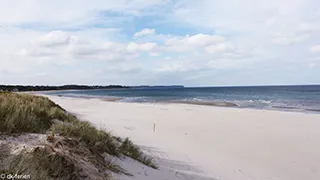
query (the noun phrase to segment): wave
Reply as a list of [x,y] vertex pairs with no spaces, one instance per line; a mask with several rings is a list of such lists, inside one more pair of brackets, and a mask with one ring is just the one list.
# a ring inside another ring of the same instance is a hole
[[230,102],[220,101],[199,101],[183,100],[173,100],[171,101],[165,101],[168,103],[173,103],[190,104],[197,105],[214,106],[231,107],[237,107],[238,105],[234,103]]
[[274,105],[270,107],[274,108],[285,109],[290,109],[295,110],[293,109],[299,110],[297,109],[301,109],[303,108],[289,106],[284,106]]
[[315,112],[319,112],[320,114],[320,109],[312,109],[308,108],[304,110]]
[[121,97],[123,98],[119,101],[124,102],[134,102],[138,103],[141,102],[139,103],[146,102],[152,102],[154,101],[146,97],[142,96],[140,97]]
[[114,91],[102,91],[98,93],[96,92],[89,94],[93,91],[83,93],[79,91],[61,92],[55,92],[54,95],[79,98],[98,98],[107,101],[129,102],[144,103],[178,103],[200,105],[211,106],[234,107],[242,108],[263,109],[286,111],[311,112],[320,113],[320,105],[317,100],[318,96],[310,98],[309,96],[302,96],[293,95],[295,96],[283,95],[268,95],[262,93],[258,94],[248,95],[248,93],[242,93],[238,92],[231,94],[226,92],[213,94],[204,92],[201,90],[187,91],[183,90],[168,92],[167,90],[158,92],[147,90],[143,92],[135,90],[131,90],[132,92]]

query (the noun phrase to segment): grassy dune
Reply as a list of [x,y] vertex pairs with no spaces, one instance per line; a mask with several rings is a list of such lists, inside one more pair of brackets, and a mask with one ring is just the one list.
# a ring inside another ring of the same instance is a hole
[[[112,179],[109,172],[124,173],[130,175],[123,169],[112,162],[115,157],[119,158],[130,157],[146,165],[156,169],[157,167],[152,161],[152,159],[143,154],[142,151],[127,138],[123,141],[120,137],[116,137],[104,130],[98,130],[88,122],[78,120],[74,115],[70,114],[47,98],[33,95],[13,93],[0,92],[0,142],[5,142],[0,145],[0,173],[32,174],[33,179],[84,179],[88,178],[103,179]],[[18,153],[13,153],[11,148],[5,143],[8,137],[15,137],[26,136],[29,134],[33,134],[46,137],[46,142],[35,146],[33,145],[32,151],[22,150]]]

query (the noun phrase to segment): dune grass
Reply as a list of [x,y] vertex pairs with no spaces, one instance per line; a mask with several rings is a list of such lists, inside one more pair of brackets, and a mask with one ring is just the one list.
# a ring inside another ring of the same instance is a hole
[[52,120],[57,119],[64,121],[74,121],[75,117],[65,112],[62,108],[51,101],[47,98],[25,94],[12,93],[4,92],[0,92],[0,131],[7,134],[16,133],[44,133],[50,128],[52,124]]
[[84,121],[75,121],[71,122],[62,122],[53,124],[51,128],[52,132],[60,135],[63,136],[74,138],[85,144],[88,148],[94,152],[101,154],[101,153],[106,152],[111,155],[118,156],[120,155],[119,148],[118,149],[119,146],[115,139],[108,133],[107,132],[102,130],[98,130],[94,127],[88,122]]
[[[74,180],[85,179],[90,176],[96,179],[111,179],[109,174],[105,171],[98,171],[92,170],[93,165],[89,168],[79,163],[80,156],[75,153],[66,153],[65,151],[57,152],[52,151],[53,148],[49,146],[45,146],[40,148],[40,147],[36,149],[32,152],[27,152],[23,151],[18,154],[11,157],[9,162],[6,168],[3,168],[0,172],[6,174],[24,174],[29,175],[36,180],[40,180],[47,179],[45,180],[63,179]],[[108,163],[105,169],[110,169]],[[99,170],[103,170],[102,168]]]
[[158,169],[157,165],[154,163],[153,162],[152,158],[145,155],[144,154],[140,149],[138,146],[134,145],[132,141],[128,138],[126,138],[122,143],[119,149],[120,149],[120,152],[127,156],[140,162],[146,165],[147,166],[151,167],[155,169]]
[[[121,137],[116,137],[104,130],[99,130],[88,122],[78,120],[74,115],[70,114],[58,105],[47,98],[41,96],[37,96],[26,94],[11,93],[5,92],[0,92],[0,133],[7,135],[26,133],[38,133],[52,135],[57,134],[66,139],[63,141],[64,147],[56,152],[49,152],[41,149],[32,153],[23,153],[17,156],[10,162],[11,166],[5,169],[0,168],[0,172],[30,172],[38,177],[42,177],[46,179],[54,178],[73,179],[68,175],[79,171],[74,157],[86,157],[85,160],[91,163],[100,170],[103,169],[115,172],[127,174],[124,170],[102,155],[106,153],[111,156],[120,157],[123,155],[127,156],[153,168],[157,169],[151,158],[143,154],[139,147],[135,145],[127,138],[124,141]],[[72,156],[65,154],[64,151],[73,154]],[[74,177],[80,178],[79,174]],[[30,164],[26,166],[22,164]],[[61,151],[63,153],[56,153]]]
[[27,156],[23,153],[25,152],[22,152],[10,158],[10,163],[6,163],[8,164],[8,167],[0,169],[0,173],[5,174],[22,174],[26,171],[26,167],[24,167],[24,164],[26,164],[26,158]]
[[152,158],[147,156],[141,151],[139,147],[135,145],[128,137],[124,141],[119,137],[113,136],[109,133],[103,130],[98,130],[89,123],[84,121],[76,121],[72,123],[66,122],[55,123],[51,128],[54,133],[58,133],[63,136],[71,137],[75,138],[79,140],[79,142],[83,142],[90,150],[99,154],[106,152],[111,155],[117,156],[118,157],[122,154],[138,161],[152,168],[157,169],[158,167],[153,163]]

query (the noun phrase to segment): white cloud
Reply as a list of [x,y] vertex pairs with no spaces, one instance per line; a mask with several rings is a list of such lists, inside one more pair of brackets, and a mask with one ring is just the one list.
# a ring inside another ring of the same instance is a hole
[[57,46],[66,45],[73,43],[74,43],[77,41],[77,37],[75,36],[71,36],[67,33],[62,31],[53,31],[49,33],[42,37],[34,43],[38,43],[42,46],[51,47]]
[[[166,0],[116,0],[94,0],[89,3],[85,0],[53,1],[46,1],[36,0],[25,2],[21,2],[17,0],[2,0],[0,8],[0,68],[1,74],[0,83],[13,81],[18,82],[60,82],[63,76],[69,79],[62,82],[80,83],[85,82],[110,83],[148,83],[157,82],[165,84],[171,82],[179,82],[202,85],[213,85],[212,82],[235,83],[257,83],[259,79],[250,81],[253,72],[267,82],[281,83],[295,78],[273,78],[268,75],[287,72],[276,70],[289,68],[300,69],[296,76],[305,77],[305,82],[313,81],[320,83],[319,79],[313,78],[320,76],[316,71],[319,66],[319,59],[313,59],[317,55],[311,55],[319,52],[320,27],[319,0],[278,0],[264,1],[248,0],[238,1],[206,0],[192,1],[178,0],[174,1]],[[102,75],[99,80],[89,73]],[[137,27],[142,29],[138,32],[133,32]],[[243,72],[250,74],[240,77]],[[226,74],[232,70],[234,75]],[[267,74],[259,74],[267,70]],[[45,72],[46,76],[38,76]],[[3,78],[4,72],[9,72]],[[308,71],[299,67],[305,67]],[[216,77],[227,77],[222,79]]]
[[170,38],[165,41],[165,44],[169,46],[184,45],[197,46],[199,47],[215,43],[223,41],[224,38],[220,36],[216,35],[209,35],[201,34],[197,34],[193,36],[186,35],[185,37],[176,37]]
[[142,52],[146,52],[151,51],[155,49],[157,45],[156,43],[145,43],[139,44],[132,42],[127,45],[127,50],[130,52],[137,52],[141,51]]
[[147,52],[150,56],[154,56],[157,52],[157,44],[152,42],[148,43],[138,43],[134,42],[126,43],[121,43],[109,41],[98,41],[82,34],[82,36],[77,36],[70,32],[69,33],[61,31],[52,31],[25,44],[23,48],[20,50],[19,55],[23,58],[29,58],[33,60],[31,61],[42,63],[51,63],[60,64],[71,63],[75,63],[82,60],[89,61],[99,60],[100,61],[123,61],[133,59],[139,57],[140,53]]
[[272,42],[276,43],[274,44],[283,45],[290,45],[303,42],[304,41],[310,37],[309,35],[305,34],[306,35],[302,35],[298,36],[300,35],[294,36],[296,35],[291,36],[285,35],[281,35],[277,37],[273,38]]
[[[213,30],[229,35],[243,36],[243,38],[250,38],[251,43],[268,44],[270,41],[277,44],[286,45],[301,43],[319,34],[320,21],[319,20],[320,16],[316,14],[318,10],[317,8],[320,4],[318,0],[296,0],[292,1],[286,0],[278,1],[274,0],[268,1],[261,1],[247,0],[241,1],[232,0],[227,2],[225,1],[217,1],[204,0],[196,2],[188,1],[179,1],[180,3],[174,8],[174,14],[177,21],[184,22],[205,30]],[[254,7],[249,9],[246,7]]]
[[206,61],[202,61],[200,60],[197,62],[193,61],[192,58],[188,58],[184,56],[178,56],[180,57],[173,58],[167,57],[169,58],[161,59],[161,63],[157,64],[155,71],[157,72],[164,73],[171,73],[180,72],[178,73],[184,72],[201,70],[201,69],[205,68]]
[[317,32],[318,28],[317,26],[309,24],[301,23],[300,23],[293,25],[288,25],[284,27],[286,28],[279,28],[278,32],[274,33],[273,33],[272,37],[273,36],[272,40],[275,44],[282,45],[291,45],[301,43],[306,41],[309,39]]
[[187,35],[183,37],[173,37],[169,38],[164,42],[168,51],[172,51],[181,52],[193,50],[198,48],[202,48],[205,46],[215,44],[224,41],[224,39],[222,36],[216,35],[197,34],[192,36]]
[[193,36],[187,36],[184,40],[188,43],[195,46],[203,46],[219,42],[223,41],[225,39],[221,36],[217,35],[209,35],[201,34],[197,34]]
[[209,53],[222,53],[226,52],[231,51],[234,49],[231,45],[224,43],[220,43],[218,44],[210,45],[205,48],[205,50]]
[[320,53],[320,45],[315,45],[309,48],[309,50],[310,52],[316,54],[316,53]]
[[156,33],[155,29],[148,29],[146,28],[140,31],[135,33],[134,36],[134,37],[138,38],[136,37],[141,37],[150,35],[154,35]]

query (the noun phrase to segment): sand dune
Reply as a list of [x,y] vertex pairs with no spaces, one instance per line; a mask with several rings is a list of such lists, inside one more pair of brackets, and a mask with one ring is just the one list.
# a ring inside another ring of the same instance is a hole
[[[320,114],[315,114],[230,108],[181,104],[145,104],[131,103],[109,102],[96,99],[80,99],[50,96],[51,99],[69,111],[78,114],[80,118],[87,120],[100,127],[105,128],[120,136],[129,136],[135,143],[139,144],[146,153],[154,156],[160,167],[158,171],[143,166],[135,162],[119,161],[129,172],[134,173],[133,177],[120,176],[120,179],[158,180],[173,179],[188,179],[199,180],[206,179],[239,180],[320,180]],[[154,122],[156,126],[155,133],[153,130]]]

